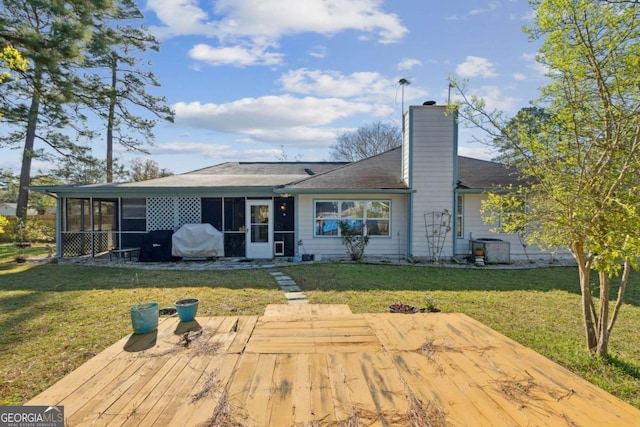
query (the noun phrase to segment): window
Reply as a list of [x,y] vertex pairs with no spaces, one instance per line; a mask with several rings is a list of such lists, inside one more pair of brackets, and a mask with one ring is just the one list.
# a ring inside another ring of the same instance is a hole
[[464,217],[463,213],[464,211],[464,198],[462,194],[459,194],[457,197],[456,223],[456,235],[459,239],[463,237],[464,229],[463,225]]
[[348,224],[357,233],[363,233],[369,236],[390,236],[390,201],[364,200],[319,200],[315,202],[315,236],[339,236],[340,234],[338,223],[342,221]]
[[122,199],[121,205],[122,215],[122,231],[146,231],[146,198],[132,198],[130,199]]

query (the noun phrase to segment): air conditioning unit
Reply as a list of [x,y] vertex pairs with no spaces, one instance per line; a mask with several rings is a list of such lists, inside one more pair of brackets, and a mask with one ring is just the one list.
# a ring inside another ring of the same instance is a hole
[[504,263],[510,263],[510,243],[497,238],[479,238],[471,241],[471,252],[478,248],[482,248],[484,252],[484,263],[493,263],[497,264]]

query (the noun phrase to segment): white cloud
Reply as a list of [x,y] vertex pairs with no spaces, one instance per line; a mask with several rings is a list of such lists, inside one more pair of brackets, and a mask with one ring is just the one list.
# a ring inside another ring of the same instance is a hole
[[191,156],[196,155],[199,157],[212,158],[223,161],[236,160],[239,158],[251,158],[258,160],[268,158],[272,158],[280,151],[274,148],[270,149],[251,149],[247,148],[241,149],[242,145],[234,144],[223,144],[196,142],[192,142],[172,141],[167,143],[159,144],[149,151],[154,155],[186,155]]
[[498,76],[493,65],[488,59],[474,56],[467,56],[465,62],[458,64],[456,68],[456,72],[460,77],[467,78],[480,76],[486,78]]
[[515,79],[513,80],[522,81],[527,79],[527,77],[525,74],[521,73],[515,73],[511,76]]
[[152,10],[164,25],[160,26],[151,26],[150,29],[157,37],[165,38],[180,35],[191,35],[195,34],[212,35],[215,33],[215,29],[212,25],[207,23],[209,18],[206,12],[198,6],[198,0],[148,0],[147,7]]
[[[516,111],[521,107],[522,99],[504,94],[500,88],[496,86],[483,86],[476,88],[469,88],[466,94],[468,97],[473,96],[477,96],[485,101],[485,109],[488,111],[498,110],[507,113],[511,113]],[[452,92],[451,96],[453,101],[462,101],[460,95]]]
[[531,70],[535,73],[535,77],[538,78],[546,76],[549,71],[548,67],[547,67],[536,60],[537,53],[524,53],[521,58],[525,63],[527,68]]
[[173,106],[176,113],[175,125],[218,131],[221,137],[225,134],[235,135],[248,143],[265,143],[288,147],[321,148],[324,152],[330,144],[335,142],[336,136],[340,129],[330,125],[335,121],[361,114],[371,117],[386,117],[393,111],[390,107],[368,103],[350,102],[335,98],[318,98],[310,97],[298,98],[288,95],[281,96],[267,96],[259,98],[247,98],[225,104],[204,104],[197,102],[188,103],[180,102]]
[[485,8],[479,8],[473,9],[468,12],[468,15],[473,16],[481,15],[496,10],[499,4],[496,2],[490,2],[488,6]]
[[322,58],[326,58],[328,55],[328,51],[326,47],[324,46],[315,46],[308,54],[312,57],[321,59]]
[[[287,72],[281,77],[280,82],[284,91],[301,94],[323,97],[329,97],[350,98],[356,101],[366,102],[374,106],[381,104],[389,104],[397,101],[398,91],[398,78],[391,78],[383,76],[376,72],[357,72],[346,75],[337,71],[325,70],[311,70],[303,68]],[[406,100],[415,99],[421,99],[428,95],[428,91],[414,84],[406,93]]]
[[281,64],[283,55],[275,52],[269,52],[264,48],[254,46],[249,48],[240,46],[226,47],[214,47],[204,44],[196,44],[189,52],[189,56],[193,59],[215,66],[220,65],[246,66],[257,65],[277,65]]
[[173,106],[176,113],[175,124],[179,125],[244,135],[256,140],[272,142],[283,139],[290,139],[314,141],[331,137],[331,133],[320,127],[328,125],[337,120],[346,118],[359,114],[374,116],[385,116],[391,113],[390,107],[368,103],[351,102],[335,98],[318,98],[310,97],[298,98],[288,95],[266,96],[258,98],[246,98],[225,104],[190,102],[192,103],[179,102]]
[[477,16],[494,11],[499,7],[499,2],[490,2],[486,8],[477,8],[469,10],[466,14],[462,15],[455,15],[447,17],[446,19],[454,21],[463,20],[468,18]]
[[148,0],[148,8],[153,10],[163,25],[154,27],[154,31],[157,35],[165,37],[197,34],[215,36],[222,41],[246,38],[253,40],[278,41],[282,36],[311,32],[330,36],[348,30],[354,30],[367,34],[375,34],[382,44],[398,42],[408,30],[401,22],[399,17],[395,14],[383,12],[380,0],[295,0],[217,0],[211,13],[218,19],[212,19],[198,4],[197,0]]
[[412,58],[403,58],[396,68],[399,70],[409,70],[416,66],[422,65],[422,62],[416,59]]
[[[460,145],[458,151],[461,156],[484,160],[490,160],[495,156],[492,152],[490,147],[478,142],[468,145]],[[473,140],[472,136],[470,140]]]
[[387,91],[392,88],[395,82],[393,80],[384,78],[377,72],[356,72],[348,75],[344,75],[336,71],[316,70],[310,70],[303,68],[287,72],[281,77],[280,81],[285,91],[304,94],[326,97],[336,97],[347,98],[352,97],[361,98],[366,98],[372,95]]
[[481,86],[474,94],[484,99],[488,110],[492,110],[494,109],[506,112],[515,112],[522,100],[511,96],[504,95],[499,87],[495,86]]

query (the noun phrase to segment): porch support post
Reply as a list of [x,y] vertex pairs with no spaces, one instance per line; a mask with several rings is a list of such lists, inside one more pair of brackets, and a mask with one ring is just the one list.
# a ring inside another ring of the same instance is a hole
[[92,257],[95,257],[95,241],[94,220],[94,214],[93,197],[89,197],[89,201],[90,226],[91,230],[90,234],[91,240],[91,253]]
[[63,257],[63,246],[62,235],[63,213],[63,204],[66,203],[66,197],[61,198],[56,196],[57,201],[56,204],[56,224],[55,228],[56,230],[55,234],[56,244],[56,257]]

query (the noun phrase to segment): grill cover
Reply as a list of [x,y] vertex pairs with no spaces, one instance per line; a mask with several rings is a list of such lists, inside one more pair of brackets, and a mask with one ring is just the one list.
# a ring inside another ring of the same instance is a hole
[[172,255],[176,257],[192,258],[211,257],[224,257],[224,238],[223,233],[219,231],[211,225],[207,224],[185,224],[172,235]]

